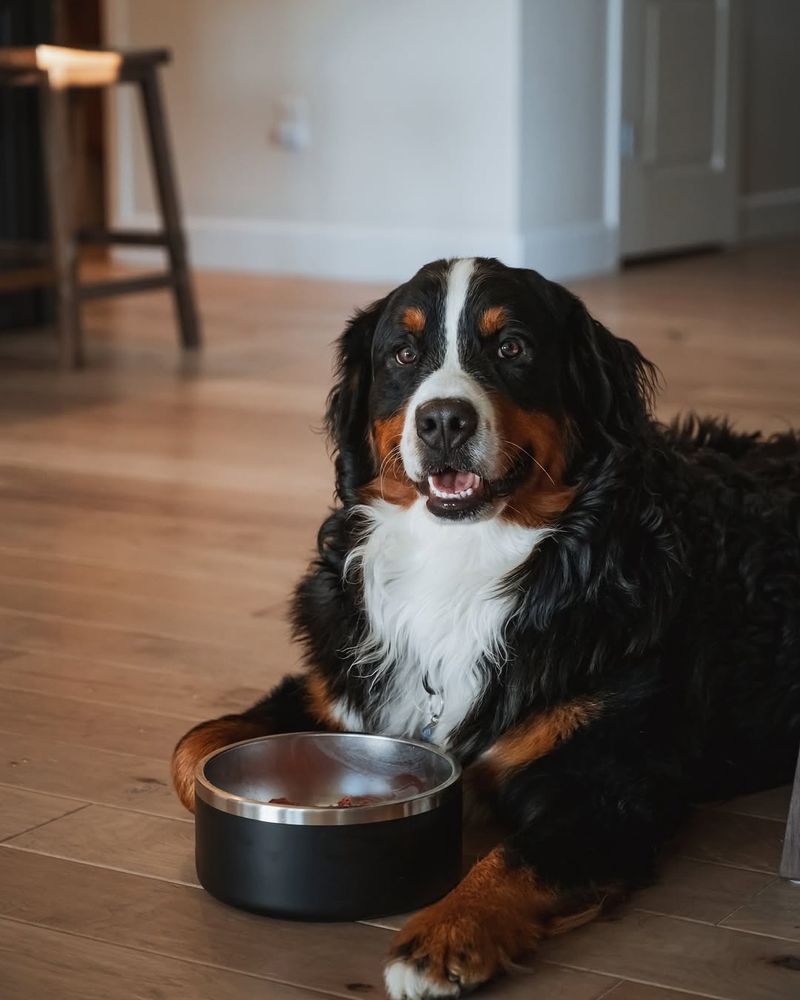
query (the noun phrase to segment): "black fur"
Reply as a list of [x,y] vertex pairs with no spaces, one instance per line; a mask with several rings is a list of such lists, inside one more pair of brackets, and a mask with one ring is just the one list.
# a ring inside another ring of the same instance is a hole
[[[534,274],[485,260],[470,314],[487,305],[507,305],[514,329],[524,340],[526,356],[517,368],[499,370],[492,351],[476,340],[468,346],[471,371],[522,406],[546,412],[570,430],[569,480],[576,498],[557,520],[557,529],[506,584],[523,593],[520,611],[508,626],[509,661],[451,742],[466,766],[512,726],[561,704],[584,698],[600,706],[598,717],[547,755],[522,768],[492,791],[493,808],[508,830],[507,857],[534,867],[540,879],[578,897],[639,885],[651,878],[660,848],[693,801],[744,793],[790,781],[800,741],[800,441],[792,431],[769,438],[736,432],[723,421],[690,418],[666,428],[650,416],[656,372],[632,344],[612,336],[572,294]],[[389,371],[384,364],[405,338],[395,322],[399,307],[429,299],[445,268],[440,261],[355,318],[341,339],[337,381],[329,400],[327,422],[336,450],[337,506],[320,529],[318,557],[296,591],[292,619],[310,666],[325,677],[334,696],[346,696],[369,721],[371,704],[381,695],[350,669],[350,650],[364,627],[359,579],[343,576],[343,564],[362,525],[351,509],[377,471],[369,443],[369,421],[397,410],[424,372]],[[436,366],[435,345],[425,363]]]

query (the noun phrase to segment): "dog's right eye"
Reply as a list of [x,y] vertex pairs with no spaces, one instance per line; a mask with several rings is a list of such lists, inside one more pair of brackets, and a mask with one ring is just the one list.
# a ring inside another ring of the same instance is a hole
[[395,355],[395,359],[399,365],[410,365],[415,363],[418,359],[418,355],[415,349],[410,346],[404,346],[397,351]]

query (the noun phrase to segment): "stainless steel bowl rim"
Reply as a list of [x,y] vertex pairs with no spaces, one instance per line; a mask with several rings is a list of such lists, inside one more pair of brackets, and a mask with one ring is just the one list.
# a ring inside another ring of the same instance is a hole
[[[277,734],[241,741],[211,752],[198,763],[195,775],[195,795],[209,806],[226,813],[263,822],[291,825],[316,826],[339,826],[388,821],[426,813],[436,808],[449,788],[461,779],[461,766],[454,756],[438,747],[421,741],[372,734],[308,732]],[[205,775],[205,767],[214,758],[242,746],[287,737],[340,738],[344,736],[372,741],[385,741],[418,747],[443,759],[450,765],[451,773],[447,779],[433,788],[409,797],[383,801],[373,805],[345,808],[321,806],[290,806],[274,804],[229,793],[211,783]]]

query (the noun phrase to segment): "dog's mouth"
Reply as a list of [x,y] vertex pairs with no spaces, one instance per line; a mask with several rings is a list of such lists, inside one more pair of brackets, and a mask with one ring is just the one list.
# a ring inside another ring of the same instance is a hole
[[426,483],[428,499],[427,508],[436,515],[450,517],[461,517],[475,512],[486,503],[487,483],[477,472],[466,470],[445,469],[429,475]]
[[497,500],[509,495],[527,478],[533,464],[532,457],[524,452],[514,465],[500,479],[488,480],[474,469],[457,469],[449,467],[429,472],[426,481],[417,484],[418,492],[427,497],[427,509],[436,516],[455,520],[474,516],[487,508]]

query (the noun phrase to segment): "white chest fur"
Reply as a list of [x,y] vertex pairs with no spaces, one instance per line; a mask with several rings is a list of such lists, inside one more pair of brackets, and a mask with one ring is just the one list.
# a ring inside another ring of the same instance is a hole
[[[525,528],[494,519],[476,523],[441,523],[426,510],[422,499],[405,509],[380,501],[364,510],[371,527],[362,544],[350,556],[350,567],[357,562],[362,569],[368,631],[356,650],[355,670],[378,680],[391,668],[392,679],[385,688],[374,731],[399,736],[416,736],[431,719],[432,712],[440,708],[439,718],[430,736],[434,742],[447,746],[449,736],[481,698],[489,670],[502,668],[504,657],[504,630],[516,607],[517,597],[502,590],[503,578],[529,556],[548,530]],[[425,680],[441,697],[426,695]]]

